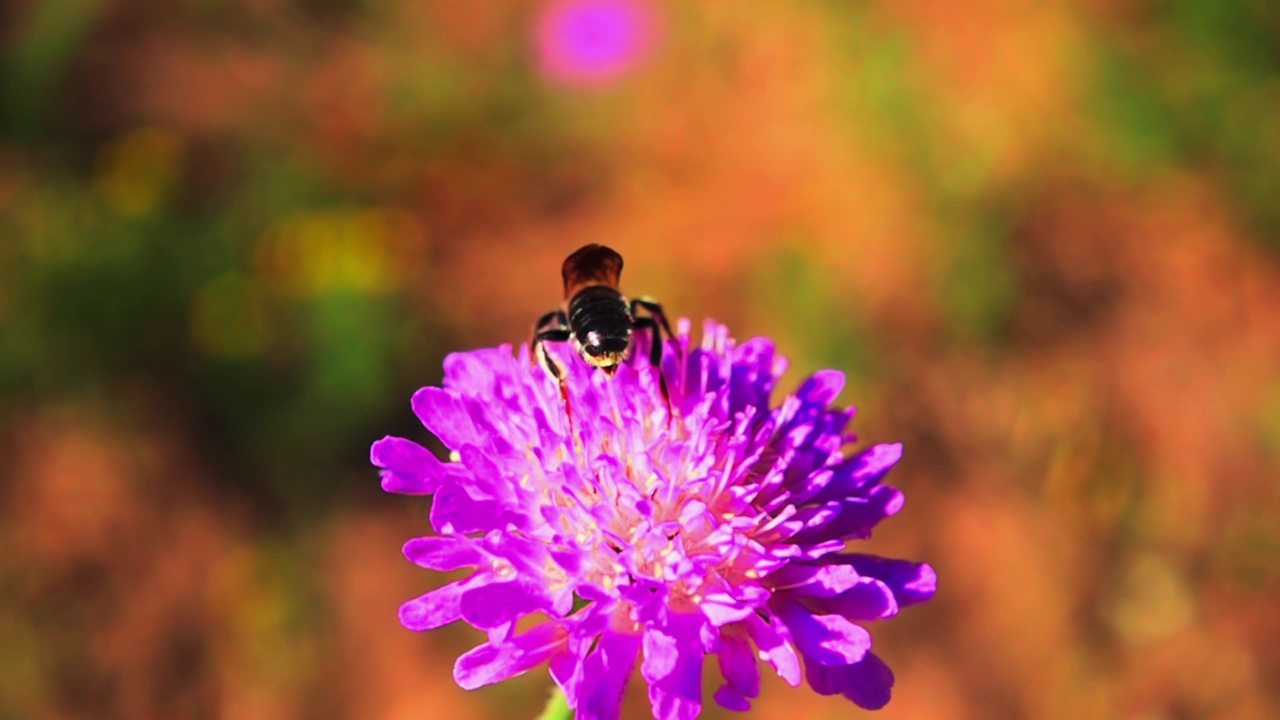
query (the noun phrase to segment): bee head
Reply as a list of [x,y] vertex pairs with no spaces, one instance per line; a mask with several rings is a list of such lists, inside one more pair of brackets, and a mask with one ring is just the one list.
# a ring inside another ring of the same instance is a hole
[[629,345],[629,338],[623,337],[603,337],[595,332],[588,332],[584,340],[580,343],[583,358],[592,366],[602,369],[611,374],[625,358]]

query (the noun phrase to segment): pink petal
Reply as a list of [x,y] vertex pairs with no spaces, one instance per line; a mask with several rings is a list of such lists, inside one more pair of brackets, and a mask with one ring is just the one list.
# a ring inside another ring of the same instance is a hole
[[448,472],[444,465],[427,449],[407,439],[387,436],[373,444],[371,448],[371,460],[374,465],[381,468],[381,484],[384,491],[405,494],[430,494],[435,492]]
[[458,620],[461,616],[460,599],[463,594],[483,580],[474,575],[468,579],[450,584],[405,603],[399,608],[399,618],[402,625],[410,630],[421,631],[433,629]]
[[484,561],[484,555],[470,539],[434,537],[421,537],[409,540],[403,547],[403,553],[408,560],[422,567],[442,571],[447,571],[465,567],[475,567]]
[[469,690],[504,680],[523,673],[540,664],[566,649],[567,632],[556,623],[546,623],[513,638],[509,642],[498,645],[487,643],[479,646],[459,657],[455,664],[454,677],[459,686]]

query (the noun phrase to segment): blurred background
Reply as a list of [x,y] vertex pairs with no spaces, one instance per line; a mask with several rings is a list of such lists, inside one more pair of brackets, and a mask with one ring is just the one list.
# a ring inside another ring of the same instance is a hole
[[[413,390],[439,381],[446,353],[524,339],[535,316],[559,303],[559,261],[581,243],[606,242],[625,254],[624,290],[660,297],[674,315],[725,320],[740,339],[769,334],[792,360],[787,388],[818,367],[844,369],[864,442],[905,441],[907,456],[891,478],[910,501],[863,549],[933,562],[942,578],[937,599],[871,631],[899,681],[883,718],[1243,719],[1280,717],[1280,4],[1263,0],[899,0],[710,2],[363,0],[5,0],[0,3],[0,718],[532,718],[550,683],[543,671],[470,694],[451,683],[452,659],[483,638],[459,625],[420,636],[397,625],[398,604],[443,582],[401,559],[400,543],[427,530],[427,500],[382,495],[367,448],[386,433],[428,440],[408,407]],[[750,718],[862,717],[850,704],[769,680]],[[626,718],[647,717],[642,690],[633,685]]]

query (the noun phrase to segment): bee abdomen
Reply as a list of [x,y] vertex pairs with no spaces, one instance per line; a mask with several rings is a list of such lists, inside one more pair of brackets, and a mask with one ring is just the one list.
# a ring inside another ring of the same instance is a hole
[[586,342],[588,334],[593,332],[603,339],[622,339],[629,338],[632,324],[628,307],[624,298],[617,290],[603,286],[594,286],[582,289],[570,300],[567,313],[570,326],[580,342]]

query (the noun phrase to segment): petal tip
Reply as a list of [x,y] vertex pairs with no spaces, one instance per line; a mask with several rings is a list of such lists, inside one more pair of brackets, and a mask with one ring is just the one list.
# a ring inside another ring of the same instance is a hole
[[387,455],[392,451],[392,446],[398,441],[403,439],[393,436],[387,435],[373,443],[370,448],[370,463],[378,467],[387,467]]
[[935,569],[929,563],[921,563],[918,577],[912,584],[913,589],[918,593],[926,597],[931,597],[936,593],[937,587],[937,574]]
[[726,709],[737,712],[744,712],[750,710],[751,706],[750,700],[739,693],[731,687],[727,685],[723,685],[718,689],[714,695],[715,702]]
[[408,601],[400,606],[398,610],[398,618],[401,625],[410,631],[421,632],[432,628],[425,620],[420,603],[417,601]]

